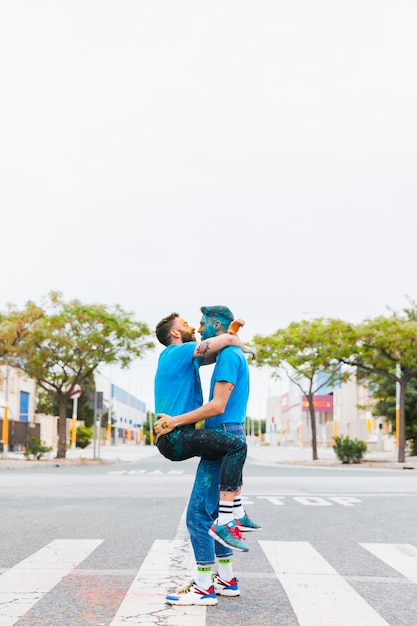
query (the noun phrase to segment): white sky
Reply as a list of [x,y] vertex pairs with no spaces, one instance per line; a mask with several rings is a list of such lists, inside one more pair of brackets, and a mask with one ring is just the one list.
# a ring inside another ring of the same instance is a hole
[[[225,304],[247,321],[241,337],[248,340],[255,334],[266,334],[310,314],[336,316],[355,321],[407,306],[407,296],[416,300],[417,84],[415,77],[417,9],[416,0],[315,0],[204,1],[198,0],[0,0],[0,217],[1,239],[0,306],[39,299],[53,289],[62,291],[65,298],[120,305],[153,328],[164,315],[176,310],[197,326],[202,304]],[[137,395],[153,410],[153,378],[158,350],[124,375],[112,370],[112,379]],[[265,370],[254,370],[249,415],[263,418],[266,397],[278,389]]]

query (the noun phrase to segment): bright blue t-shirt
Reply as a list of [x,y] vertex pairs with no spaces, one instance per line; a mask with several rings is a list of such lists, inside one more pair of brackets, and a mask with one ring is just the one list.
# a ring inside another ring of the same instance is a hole
[[172,344],[166,347],[159,356],[157,371],[155,376],[154,387],[155,409],[156,413],[165,413],[172,416],[176,416],[195,409],[202,405],[203,399],[199,369],[200,359],[193,359],[196,342],[188,342],[178,345]]
[[225,423],[245,423],[249,393],[249,370],[247,361],[245,356],[240,348],[233,346],[228,346],[219,352],[211,380],[209,400],[212,400],[215,382],[228,382],[233,384],[234,388],[230,396],[224,414],[209,418],[205,422],[205,428],[212,428]]

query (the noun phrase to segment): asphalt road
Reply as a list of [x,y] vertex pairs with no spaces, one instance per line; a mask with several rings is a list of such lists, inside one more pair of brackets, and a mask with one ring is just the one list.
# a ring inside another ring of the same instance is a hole
[[52,626],[144,624],[228,626],[292,625],[365,626],[416,626],[417,617],[417,472],[342,466],[315,467],[280,465],[249,458],[245,468],[244,502],[249,514],[264,526],[260,532],[247,534],[249,553],[234,555],[235,572],[240,581],[241,597],[219,599],[218,606],[206,608],[169,607],[164,602],[165,593],[188,580],[194,568],[183,517],[197,461],[170,463],[156,453],[130,462],[53,462],[33,464],[17,463],[10,470],[0,465],[0,626]]

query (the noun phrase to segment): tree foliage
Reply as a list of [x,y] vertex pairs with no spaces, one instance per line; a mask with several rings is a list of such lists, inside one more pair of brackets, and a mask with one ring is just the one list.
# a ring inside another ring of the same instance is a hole
[[[92,427],[94,420],[94,409],[90,408],[89,401],[89,393],[95,391],[95,382],[94,375],[92,372],[91,376],[84,380],[81,395],[78,399],[77,404],[77,419],[84,422],[85,426]],[[51,394],[40,388],[37,394],[36,412],[54,416],[59,415],[59,407],[56,394]],[[67,416],[71,416],[73,408],[73,400],[69,396],[67,399],[66,412]],[[107,411],[105,415],[107,420]]]
[[34,304],[32,301],[28,301],[21,311],[13,305],[8,305],[7,309],[4,313],[0,312],[0,362],[7,362],[8,358],[24,339],[27,335],[33,323],[43,315],[43,309]]
[[372,380],[376,376],[386,378],[399,385],[399,403],[398,462],[404,462],[405,458],[406,431],[405,424],[405,401],[407,386],[411,379],[417,377],[417,355],[416,351],[417,331],[417,320],[394,313],[388,317],[380,316],[366,320],[355,327],[355,332],[346,343],[350,356],[342,356],[342,361],[358,368],[358,375]]
[[256,365],[260,367],[268,366],[274,370],[272,375],[276,377],[280,375],[280,371],[284,371],[290,380],[298,386],[308,401],[312,432],[312,444],[313,460],[317,459],[316,421],[313,398],[324,385],[332,385],[350,375],[346,372],[342,373],[338,365],[337,354],[345,356],[343,336],[347,331],[351,332],[350,326],[339,320],[329,320],[321,318],[317,318],[311,321],[292,322],[287,328],[281,329],[269,337],[255,336],[252,341],[257,355]]
[[[355,369],[358,379],[374,380],[376,376],[386,378],[399,385],[399,408],[398,412],[399,432],[399,443],[398,462],[405,461],[406,424],[405,417],[405,401],[407,386],[411,380],[417,377],[417,311],[415,303],[411,303],[411,308],[405,310],[403,315],[393,313],[387,317],[379,316],[355,325],[339,320],[317,318],[316,320],[293,323],[269,337],[254,336],[253,343],[257,353],[256,366],[267,366],[273,369],[272,376],[277,376],[280,369],[286,371],[290,379],[300,387],[309,400],[312,427],[313,457],[315,459],[315,425],[313,395],[319,391],[320,385],[315,387],[322,378],[317,378],[320,372],[327,374],[326,384],[334,384],[341,371],[334,365],[341,362]],[[343,372],[342,379],[349,373]]]
[[67,404],[75,385],[83,387],[102,364],[118,363],[126,368],[133,360],[143,355],[145,351],[154,347],[154,343],[150,339],[151,331],[145,323],[134,321],[132,314],[125,312],[118,304],[112,307],[100,304],[83,304],[78,300],[64,301],[60,293],[51,292],[43,304],[42,313],[29,327],[9,352],[8,357],[11,364],[23,370],[27,375],[36,379],[38,386],[52,397],[59,410],[59,439],[57,457],[66,457],[66,430]]
[[[372,380],[370,387],[372,394],[377,400],[372,412],[376,416],[383,416],[391,425],[393,433],[396,432],[396,382],[386,377],[379,377]],[[417,378],[412,378],[407,385],[405,397],[405,439],[410,446],[410,451],[412,455],[417,455]]]

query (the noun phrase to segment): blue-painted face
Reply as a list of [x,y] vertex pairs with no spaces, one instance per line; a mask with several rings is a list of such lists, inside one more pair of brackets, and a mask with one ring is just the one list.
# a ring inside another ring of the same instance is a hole
[[200,322],[200,327],[199,325],[198,331],[201,336],[201,340],[205,340],[212,337],[215,337],[217,333],[217,328],[214,324],[215,319],[209,318],[205,315],[202,315]]

